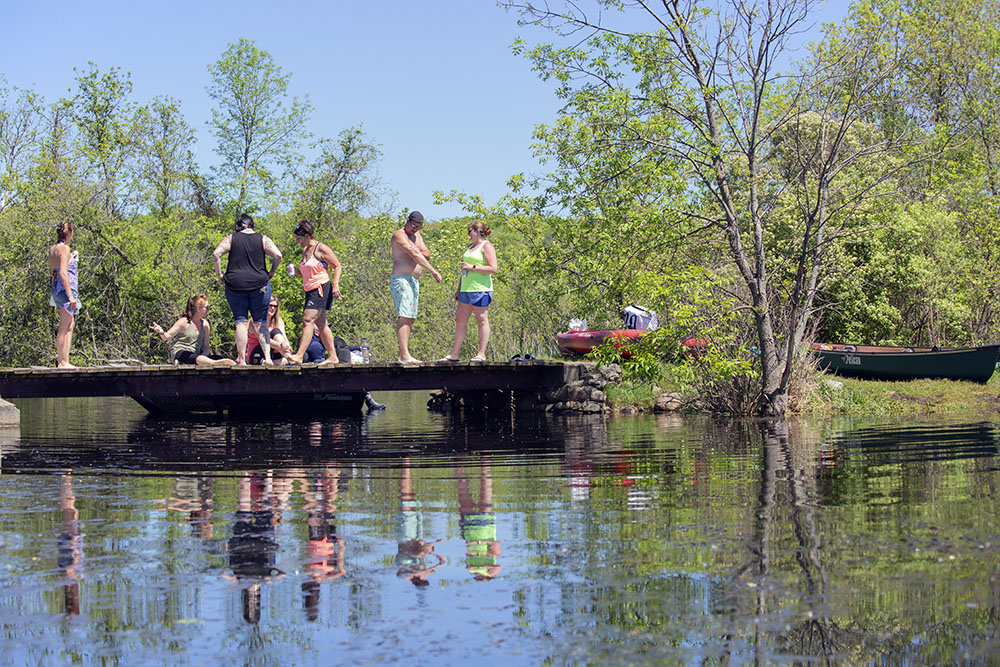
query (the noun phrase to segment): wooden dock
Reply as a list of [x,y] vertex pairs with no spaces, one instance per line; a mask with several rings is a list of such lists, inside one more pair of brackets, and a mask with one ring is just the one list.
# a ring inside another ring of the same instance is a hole
[[495,390],[537,390],[557,387],[564,383],[570,362],[537,361],[511,362],[475,362],[403,364],[394,363],[276,366],[146,366],[82,368],[62,370],[47,368],[0,369],[0,398],[130,396],[151,411],[257,410],[358,411],[366,391],[447,390],[453,392]]

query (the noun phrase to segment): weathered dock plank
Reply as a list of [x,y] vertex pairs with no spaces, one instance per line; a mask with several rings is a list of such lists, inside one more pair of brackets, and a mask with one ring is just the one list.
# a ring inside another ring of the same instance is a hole
[[407,390],[437,390],[462,391],[495,389],[528,390],[558,386],[564,382],[568,362],[548,361],[518,362],[394,364],[381,363],[320,366],[312,364],[276,367],[252,366],[235,367],[161,366],[112,367],[65,369],[0,369],[0,397],[13,398],[106,396],[156,397],[169,396],[258,397],[268,395],[284,396]]

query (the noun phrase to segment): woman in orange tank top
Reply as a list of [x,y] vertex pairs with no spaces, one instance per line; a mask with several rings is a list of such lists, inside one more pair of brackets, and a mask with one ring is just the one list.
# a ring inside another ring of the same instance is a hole
[[320,338],[329,355],[321,364],[336,364],[337,358],[333,335],[328,325],[327,312],[332,305],[332,300],[340,297],[339,281],[341,273],[341,265],[335,253],[326,245],[316,240],[314,236],[314,226],[308,220],[301,220],[294,229],[295,239],[302,248],[302,259],[293,272],[302,277],[305,297],[300,343],[297,352],[288,358],[296,363],[302,363],[305,352],[313,336],[314,329],[318,329]]

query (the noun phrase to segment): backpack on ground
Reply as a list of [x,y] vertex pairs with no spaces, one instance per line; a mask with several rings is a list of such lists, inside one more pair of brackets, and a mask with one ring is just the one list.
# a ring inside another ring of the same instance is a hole
[[658,328],[658,322],[656,312],[640,306],[632,305],[625,308],[623,312],[624,325],[626,329],[631,329],[649,331],[654,330]]

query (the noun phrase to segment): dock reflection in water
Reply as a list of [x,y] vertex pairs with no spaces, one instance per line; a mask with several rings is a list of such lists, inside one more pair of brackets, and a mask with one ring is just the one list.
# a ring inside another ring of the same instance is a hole
[[496,660],[516,664],[798,661],[889,662],[988,661],[997,648],[1000,486],[996,427],[991,423],[868,424],[794,421],[777,425],[695,419],[430,414],[420,394],[385,395],[389,411],[350,419],[240,421],[151,419],[126,400],[20,401],[22,427],[0,437],[0,636],[6,660],[17,663],[116,662],[442,663]]

